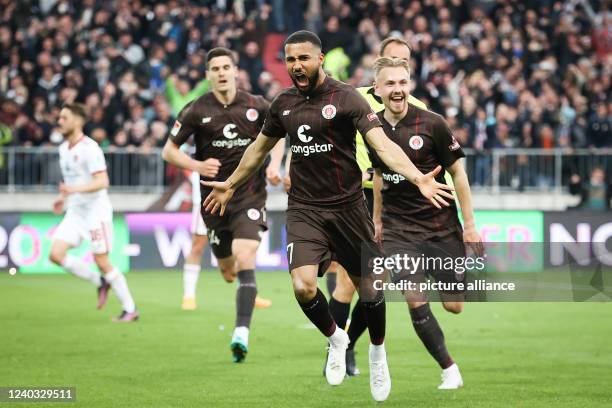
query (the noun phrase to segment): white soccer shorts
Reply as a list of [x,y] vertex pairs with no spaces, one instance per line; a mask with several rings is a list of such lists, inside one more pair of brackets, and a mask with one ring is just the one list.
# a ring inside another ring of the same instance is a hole
[[68,208],[62,221],[55,231],[53,236],[53,240],[60,240],[68,243],[75,247],[79,246],[85,239],[91,242],[91,251],[95,254],[102,254],[109,253],[112,247],[113,232],[112,215],[112,208],[109,203],[104,202],[100,202],[90,206],[77,206]]

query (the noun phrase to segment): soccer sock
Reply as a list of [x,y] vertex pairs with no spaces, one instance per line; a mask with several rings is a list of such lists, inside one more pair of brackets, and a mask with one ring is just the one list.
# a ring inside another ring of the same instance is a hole
[[71,255],[66,255],[61,265],[67,270],[73,274],[78,277],[89,281],[97,287],[101,287],[101,276],[99,272],[89,269],[86,264],[76,257]]
[[107,273],[104,277],[106,281],[110,284],[121,304],[124,311],[131,313],[135,311],[135,304],[128,287],[127,282],[123,274],[115,267],[111,272]]
[[350,303],[343,303],[337,300],[332,296],[329,302],[329,311],[332,317],[338,326],[344,330],[346,326],[347,321],[350,310]]
[[386,360],[386,353],[385,349],[384,344],[377,345],[371,344],[370,343],[369,350],[369,360],[372,361],[381,361]]
[[257,292],[254,269],[253,269],[239,271],[237,274],[239,283],[236,293],[236,327],[244,326],[248,328],[250,324]]
[[317,288],[316,295],[309,301],[302,303],[298,301],[304,313],[315,326],[327,337],[332,336],[336,330],[337,327],[329,311],[327,300],[321,291]]
[[454,363],[447,350],[444,339],[444,335],[436,319],[432,313],[429,304],[425,304],[421,306],[410,310],[413,326],[417,334],[431,355],[443,369],[450,367]]
[[237,326],[234,330],[233,334],[233,338],[232,341],[236,338],[240,338],[245,346],[248,346],[249,334],[249,328],[244,326]]
[[189,298],[195,298],[196,294],[196,287],[199,275],[201,269],[200,265],[194,264],[189,264],[185,263],[183,270],[184,292],[184,297]]
[[337,273],[337,272],[328,271],[325,275],[326,277],[326,286],[330,297],[331,297],[336,287]]
[[351,317],[351,322],[348,329],[348,334],[350,341],[348,349],[354,349],[356,343],[360,336],[364,333],[367,328],[367,325],[363,311],[363,307],[361,302],[357,302],[352,312]]
[[382,345],[385,337],[386,323],[386,306],[384,296],[384,292],[379,291],[373,301],[362,302],[363,312],[369,332],[371,343],[375,345]]

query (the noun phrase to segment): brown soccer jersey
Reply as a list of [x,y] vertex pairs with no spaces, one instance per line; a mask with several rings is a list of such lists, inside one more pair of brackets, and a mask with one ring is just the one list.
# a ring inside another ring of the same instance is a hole
[[264,136],[280,138],[288,134],[292,153],[290,176],[292,181],[289,193],[289,208],[317,208],[338,209],[363,199],[361,172],[355,159],[355,134],[357,130],[364,135],[373,128],[380,126],[380,122],[364,98],[353,88],[328,76],[320,86],[307,96],[299,93],[295,87],[287,89],[272,102],[262,130]]
[[[399,122],[394,127],[384,119],[384,111],[378,113],[385,132],[390,139],[399,145],[419,170],[425,174],[433,170],[436,166],[441,165],[444,169],[450,166],[458,159],[465,156],[460,146],[453,136],[445,120],[438,114],[409,105],[408,114]],[[389,169],[371,148],[370,151],[373,166],[381,170],[384,183],[382,192],[383,200],[383,227],[415,232],[431,232],[457,228],[458,222],[457,209],[453,200],[450,207],[444,207],[440,210],[434,207],[431,202],[422,195],[417,187],[402,176]],[[443,170],[436,177],[438,182],[445,183]]]
[[[212,92],[202,96],[183,108],[171,132],[171,140],[178,145],[183,144],[193,133],[196,147],[195,159],[201,161],[211,158],[216,158],[222,163],[216,178],[208,178],[201,175],[201,180],[207,180],[222,181],[227,179],[237,167],[246,149],[257,136],[262,125],[269,105],[262,97],[253,95],[239,90],[233,102],[228,105],[220,103]],[[259,209],[265,206],[266,196],[266,184],[263,166],[259,172],[253,175],[242,185],[238,187],[228,207],[229,213],[246,208],[252,208]],[[201,185],[201,194],[203,199],[208,195],[211,189]]]

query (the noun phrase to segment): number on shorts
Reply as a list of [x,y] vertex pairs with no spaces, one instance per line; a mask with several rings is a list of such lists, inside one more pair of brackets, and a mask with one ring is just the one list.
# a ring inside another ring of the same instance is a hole
[[91,240],[94,241],[102,240],[103,238],[103,233],[101,229],[95,229],[97,230],[92,230],[90,231],[91,235]]
[[210,230],[209,239],[211,245],[218,245],[220,244],[220,240],[216,235],[214,230]]
[[293,263],[292,262],[292,257],[294,245],[294,243],[291,243],[287,245],[287,255],[289,260],[289,264]]

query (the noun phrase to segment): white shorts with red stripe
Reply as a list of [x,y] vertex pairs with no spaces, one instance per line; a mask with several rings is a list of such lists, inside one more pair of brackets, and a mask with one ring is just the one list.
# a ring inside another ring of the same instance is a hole
[[98,200],[92,204],[84,206],[73,206],[68,208],[62,221],[54,233],[53,240],[60,240],[68,243],[75,247],[80,245],[84,239],[91,241],[91,251],[95,254],[102,254],[110,252],[112,245],[113,234],[112,213],[112,208],[109,200]]

